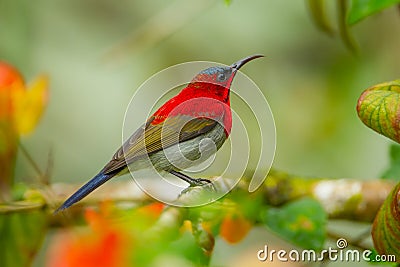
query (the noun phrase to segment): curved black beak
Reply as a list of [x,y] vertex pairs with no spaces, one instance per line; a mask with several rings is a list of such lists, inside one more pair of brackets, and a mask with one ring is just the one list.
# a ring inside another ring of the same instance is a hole
[[238,70],[244,65],[248,62],[252,60],[257,58],[264,57],[263,55],[252,55],[240,60],[235,63],[233,63],[230,67],[235,69]]

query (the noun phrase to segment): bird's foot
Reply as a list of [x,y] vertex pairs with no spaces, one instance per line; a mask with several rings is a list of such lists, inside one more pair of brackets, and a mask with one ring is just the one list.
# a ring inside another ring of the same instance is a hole
[[189,176],[179,172],[172,170],[169,172],[174,175],[188,183],[189,183],[190,186],[187,189],[195,187],[201,187],[205,186],[206,189],[212,189],[215,193],[216,189],[214,185],[211,181],[207,179],[197,178],[193,178]]
[[192,178],[189,182],[190,186],[193,187],[198,186],[202,186],[212,184],[212,182],[210,180],[201,178]]
[[211,190],[215,192],[216,190],[215,186],[214,185],[211,180],[200,178],[196,178],[198,179],[192,178],[189,183],[190,185],[188,189],[192,187],[205,187],[205,189]]

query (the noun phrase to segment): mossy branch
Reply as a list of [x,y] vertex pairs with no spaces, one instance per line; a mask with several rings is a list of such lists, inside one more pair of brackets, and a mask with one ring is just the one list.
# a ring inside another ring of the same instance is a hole
[[[224,198],[228,198],[235,194],[241,194],[245,193],[254,196],[260,196],[264,205],[275,206],[279,206],[302,197],[310,197],[315,199],[320,202],[330,218],[335,219],[344,219],[356,221],[372,222],[380,207],[395,184],[392,180],[383,180],[332,179],[320,178],[309,178],[292,175],[283,172],[271,171],[263,185],[254,193],[247,192],[248,182],[244,179]],[[132,207],[141,206],[153,201],[150,197],[145,194],[131,181],[119,181],[121,182],[110,183],[96,191],[83,200],[77,205],[69,209],[68,213],[72,216],[81,213],[82,208],[93,205],[104,200],[110,200],[122,207]],[[49,190],[41,191],[50,212],[69,195],[76,189],[76,186],[61,184],[53,184]],[[58,218],[63,216],[55,216],[54,221],[57,226],[60,222]],[[185,197],[190,197],[190,194],[196,193],[188,191]]]

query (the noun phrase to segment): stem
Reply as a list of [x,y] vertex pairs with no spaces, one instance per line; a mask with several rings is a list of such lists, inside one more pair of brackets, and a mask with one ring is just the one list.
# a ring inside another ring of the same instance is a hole
[[[283,172],[271,171],[263,185],[255,192],[251,194],[247,192],[248,182],[242,180],[226,198],[230,198],[230,194],[241,193],[246,193],[250,195],[256,194],[260,196],[265,205],[276,206],[280,206],[291,201],[304,197],[310,197],[315,199],[320,202],[330,218],[335,219],[343,219],[366,222],[372,222],[380,207],[391,190],[395,185],[394,181],[384,180],[364,180],[342,179],[306,178],[287,174]],[[109,199],[118,205],[119,204],[131,203],[134,207],[140,205],[153,201],[145,194],[131,181],[110,183],[91,194],[77,205],[70,209],[78,213],[83,207]],[[54,184],[51,186],[54,193],[52,198],[47,200],[48,206],[53,207],[55,202],[60,203],[75,190],[77,186]],[[185,193],[185,197],[190,197],[191,191]],[[224,179],[220,179],[215,183],[224,183]],[[194,195],[199,192],[193,192]]]
[[33,158],[21,142],[19,142],[19,146],[23,155],[24,155],[33,168],[37,173],[41,178],[43,175],[43,174],[38,165],[34,160]]

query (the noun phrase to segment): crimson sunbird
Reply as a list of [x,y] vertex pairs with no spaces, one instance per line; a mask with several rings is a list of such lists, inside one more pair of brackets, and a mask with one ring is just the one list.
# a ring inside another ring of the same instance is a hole
[[[249,61],[264,56],[260,55],[252,55],[240,60],[229,66],[210,67],[198,73],[186,87],[182,89],[180,93],[163,104],[144,124],[132,134],[116,152],[112,158],[98,174],[79,189],[58,208],[56,212],[66,209],[83,198],[110,179],[128,172],[128,167],[135,170],[149,167],[144,163],[149,161],[158,172],[169,173],[185,181],[191,186],[202,186],[212,182],[208,180],[200,178],[195,179],[181,172],[186,168],[196,165],[207,159],[219,149],[230,135],[232,124],[232,115],[230,105],[230,89],[233,79],[240,68]],[[206,139],[213,142],[201,142]]]

